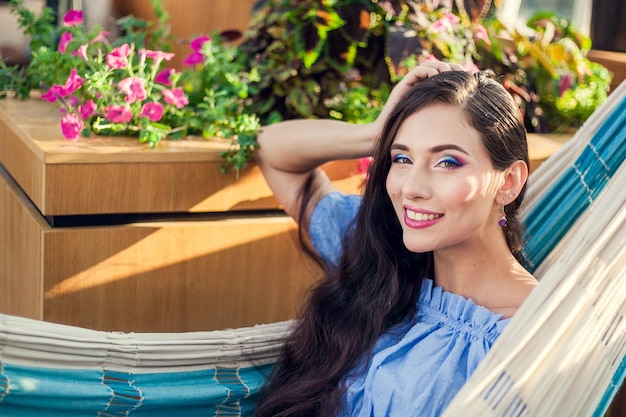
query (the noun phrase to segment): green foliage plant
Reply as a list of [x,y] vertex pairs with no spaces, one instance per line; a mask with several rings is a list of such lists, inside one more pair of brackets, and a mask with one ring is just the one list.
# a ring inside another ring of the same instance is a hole
[[468,69],[493,69],[523,109],[526,128],[530,132],[559,132],[580,126],[606,97],[612,76],[606,68],[588,60],[586,56],[591,44],[572,24],[552,13],[541,12],[527,22],[534,34],[525,35],[507,27],[497,18],[497,5],[488,0],[468,2],[445,0],[434,2],[415,0],[265,0],[258,2],[249,28],[241,45],[241,61],[257,69],[259,81],[254,83],[252,107],[264,123],[299,117],[330,117],[355,123],[366,122],[375,118],[391,87],[413,66],[426,60],[439,60],[463,64]]
[[[384,59],[386,24],[384,20],[386,14],[379,4],[370,0],[325,0],[321,1],[305,0],[260,0],[253,11],[251,22],[239,47],[241,63],[256,68],[258,79],[254,84],[252,110],[261,117],[263,123],[270,123],[278,120],[302,117],[337,118],[352,121],[360,117],[370,118],[376,113],[381,96],[380,92],[375,91],[380,84],[391,84],[388,64]],[[348,109],[352,102],[359,103],[360,108]]]
[[520,67],[526,76],[520,83],[532,92],[542,110],[545,130],[559,132],[580,126],[607,97],[612,76],[607,68],[586,58],[586,53],[591,49],[591,40],[578,31],[574,25],[553,12],[538,12],[530,17],[527,24],[536,34],[528,38],[516,31],[512,32]]

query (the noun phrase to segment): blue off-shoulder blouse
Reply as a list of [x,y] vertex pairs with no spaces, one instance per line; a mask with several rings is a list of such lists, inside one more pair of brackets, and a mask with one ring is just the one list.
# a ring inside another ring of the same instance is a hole
[[[420,417],[439,417],[482,360],[509,321],[470,300],[435,286],[432,280],[424,279],[417,304],[417,315],[399,323],[378,339],[370,357],[366,359],[345,377],[346,391],[341,416]],[[335,265],[341,252],[343,236],[352,223],[361,202],[360,196],[331,193],[323,198],[313,212],[309,230],[312,244],[326,262]]]

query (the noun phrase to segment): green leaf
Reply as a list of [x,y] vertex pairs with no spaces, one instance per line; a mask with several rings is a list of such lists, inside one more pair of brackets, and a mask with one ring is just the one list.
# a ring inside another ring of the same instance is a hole
[[169,134],[169,138],[173,140],[179,140],[183,139],[188,135],[188,131],[183,129],[184,130],[178,130],[173,132]]
[[320,55],[320,53],[324,46],[324,42],[327,36],[326,31],[320,30],[313,24],[309,24],[301,27],[294,33],[294,39],[297,55],[303,62],[305,68],[310,68]]
[[354,64],[357,54],[358,47],[356,43],[350,42],[338,32],[330,33],[327,51],[329,63],[331,67],[342,73],[347,72]]
[[313,50],[308,51],[304,51],[303,56],[301,56],[305,68],[310,69],[312,66],[317,60],[320,55],[321,50],[322,48],[321,47]]
[[336,11],[329,9],[325,10],[318,10],[315,15],[315,25],[319,30],[328,31],[337,29],[341,27],[346,23],[339,15]]
[[362,47],[367,47],[367,40],[370,34],[370,28],[372,25],[372,16],[370,11],[365,4],[354,3],[341,6],[338,7],[338,13],[345,23],[341,28],[341,32],[348,40],[357,44]]
[[310,95],[307,93],[306,88],[297,88],[290,90],[286,97],[286,103],[295,109],[297,113],[304,117],[309,117],[313,112],[314,104],[312,100]]
[[167,132],[172,129],[171,128],[171,127],[165,124],[157,122],[150,122],[149,125],[152,130],[157,131]]

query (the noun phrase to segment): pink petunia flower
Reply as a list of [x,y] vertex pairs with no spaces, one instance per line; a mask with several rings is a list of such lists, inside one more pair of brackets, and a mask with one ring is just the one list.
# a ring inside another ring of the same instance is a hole
[[202,36],[197,37],[191,41],[190,46],[193,50],[197,52],[202,50],[203,45],[207,42],[211,41],[211,37],[207,36],[204,35]]
[[103,41],[107,40],[108,36],[110,36],[111,32],[107,31],[102,31],[98,33],[98,34],[95,38],[91,40],[91,43],[103,42]]
[[202,63],[204,60],[204,56],[201,52],[195,51],[194,51],[186,57],[185,58],[182,63],[186,66],[193,66]]
[[61,35],[58,46],[58,51],[64,54],[66,53],[67,47],[72,40],[73,38],[72,34],[69,32],[65,32]]
[[94,101],[91,99],[81,105],[78,109],[81,119],[85,120],[92,116],[94,114],[97,107]]
[[87,50],[89,44],[84,44],[80,46],[79,46],[77,50],[72,52],[71,55],[76,56],[80,56],[83,60],[87,62],[88,60]]
[[187,66],[191,66],[199,64],[204,61],[204,56],[201,51],[205,43],[211,41],[211,38],[208,36],[200,36],[195,38],[191,41],[190,46],[192,48],[193,52],[186,57],[183,61],[183,65]]
[[476,39],[480,39],[484,41],[487,45],[491,45],[491,41],[489,37],[488,33],[486,29],[483,25],[479,24],[477,24],[476,28],[477,30],[475,35]]
[[175,88],[170,90],[168,89],[163,90],[162,93],[164,99],[166,103],[174,105],[178,109],[182,108],[189,103],[188,99],[181,88]]
[[80,10],[70,9],[63,17],[63,25],[67,27],[74,26],[81,24],[83,21],[83,12],[84,11]]
[[59,98],[65,97],[67,94],[64,86],[58,85],[57,86],[56,84],[51,87],[44,93],[41,96],[41,98],[51,103],[53,103]]
[[131,121],[133,116],[131,109],[127,106],[123,105],[117,105],[113,104],[115,105],[110,105],[107,109],[107,114],[106,118],[110,121],[114,123],[127,123]]
[[70,95],[66,98],[66,102],[69,107],[70,108],[74,109],[75,108],[79,105],[80,101],[78,97],[74,95]]
[[162,117],[164,109],[162,104],[158,102],[148,102],[143,105],[140,116],[143,117],[148,117],[149,120],[154,122],[159,121]]
[[428,55],[424,57],[421,61],[421,63],[428,62],[439,62],[439,59],[433,54],[428,54]]
[[155,82],[164,85],[168,86],[171,85],[172,80],[171,79],[172,75],[176,73],[176,69],[165,69],[156,74],[155,78]]
[[147,97],[147,92],[145,86],[146,81],[144,78],[134,77],[128,77],[118,82],[118,89],[126,95],[125,100],[129,103],[133,103],[136,101],[144,101]]
[[66,81],[64,86],[66,95],[71,94],[82,87],[84,81],[83,78],[78,75],[76,69],[72,69],[70,75]]
[[108,65],[111,69],[121,69],[125,68],[128,64],[128,57],[130,53],[130,47],[127,43],[113,49],[106,57],[106,61]]
[[452,13],[448,13],[435,22],[429,27],[432,32],[439,33],[447,31],[452,31],[454,26],[460,23],[460,17]]
[[373,157],[364,157],[359,159],[359,166],[358,170],[361,175],[367,177],[369,170],[370,167],[373,161]]
[[563,75],[562,75],[559,81],[559,90],[560,96],[564,96],[563,95],[573,84],[572,79],[574,78],[569,74],[565,74]]
[[74,140],[78,139],[79,134],[83,128],[83,122],[80,118],[76,113],[67,113],[61,120],[61,127],[62,133],[65,138],[69,140]]
[[156,66],[158,66],[163,60],[169,61],[176,55],[173,53],[169,53],[161,51],[156,51],[144,49],[143,48],[139,50],[140,56],[145,56],[145,57],[153,59]]

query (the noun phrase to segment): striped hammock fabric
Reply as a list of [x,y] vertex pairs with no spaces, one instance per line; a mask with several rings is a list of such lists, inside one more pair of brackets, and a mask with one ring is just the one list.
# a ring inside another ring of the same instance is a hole
[[252,415],[255,403],[255,395],[265,380],[264,376],[275,359],[289,328],[289,321],[239,329],[207,332],[140,334],[96,331],[10,316],[0,315],[0,416],[36,416],[40,417],[83,416],[243,416]]
[[[541,281],[445,413],[445,417],[602,416],[624,378],[626,363],[626,191],[626,84],[622,83],[568,143],[532,174],[522,214],[527,226],[529,267]],[[246,416],[253,414],[255,397],[290,328],[291,322],[274,323],[247,328],[208,332],[145,334],[102,332],[0,314],[0,416]]]

